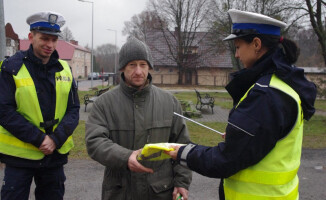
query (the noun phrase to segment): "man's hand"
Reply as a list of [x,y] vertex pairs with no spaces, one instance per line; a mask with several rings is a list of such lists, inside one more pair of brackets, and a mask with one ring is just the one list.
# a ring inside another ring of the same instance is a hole
[[140,164],[137,160],[137,156],[141,151],[143,149],[138,149],[140,150],[134,151],[133,152],[130,156],[128,160],[128,167],[130,170],[131,171],[135,172],[139,172],[154,173],[153,169],[147,168]]
[[188,190],[187,190],[184,188],[179,187],[175,187],[173,193],[173,200],[176,200],[179,195],[181,195],[183,198],[183,200],[188,200]]
[[55,149],[56,149],[56,145],[54,141],[47,135],[46,135],[40,147],[39,148],[40,152],[41,151],[46,155],[52,154]]

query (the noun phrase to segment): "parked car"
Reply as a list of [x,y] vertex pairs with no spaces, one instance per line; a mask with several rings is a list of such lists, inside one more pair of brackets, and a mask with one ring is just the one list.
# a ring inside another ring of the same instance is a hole
[[110,73],[105,72],[103,73],[102,73],[99,75],[99,79],[106,81],[107,81],[109,77],[113,77],[114,73]]
[[97,72],[92,72],[88,74],[88,80],[91,80],[92,76],[94,81],[95,80],[99,79],[99,73]]

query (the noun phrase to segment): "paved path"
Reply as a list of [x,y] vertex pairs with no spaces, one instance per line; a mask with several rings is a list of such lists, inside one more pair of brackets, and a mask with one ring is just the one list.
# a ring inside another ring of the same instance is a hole
[[[104,166],[103,166],[96,162],[91,160],[69,160],[69,163],[65,167],[65,171],[67,179],[65,185],[66,187],[65,200],[100,200],[101,194],[101,186],[103,178]],[[326,198],[325,182],[326,178],[326,149],[316,150],[304,149],[302,153],[301,166],[298,173],[300,181],[299,187],[300,197],[301,200],[325,200]],[[215,179],[202,176],[196,173],[193,173],[193,180],[190,186],[189,193],[189,200],[219,200],[218,191],[219,179]],[[35,200],[33,193],[35,187],[33,182],[29,200]],[[3,176],[3,168],[0,167],[0,180]]]

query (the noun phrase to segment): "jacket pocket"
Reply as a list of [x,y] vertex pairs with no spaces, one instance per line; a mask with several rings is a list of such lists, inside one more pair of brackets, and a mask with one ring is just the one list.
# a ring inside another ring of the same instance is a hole
[[165,191],[169,190],[173,188],[173,179],[172,177],[168,177],[168,178],[161,179],[156,182],[150,184],[151,187],[155,194],[156,193],[161,193]]
[[124,183],[123,178],[120,176],[111,176],[111,172],[112,173],[110,170],[106,169],[105,172],[105,174],[102,186],[102,199],[107,200],[112,200],[110,199],[119,200],[123,200],[125,197],[126,187]]

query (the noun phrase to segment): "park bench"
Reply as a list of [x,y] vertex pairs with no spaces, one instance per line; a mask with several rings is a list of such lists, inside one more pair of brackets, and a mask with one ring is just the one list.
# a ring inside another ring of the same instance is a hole
[[92,103],[102,94],[109,90],[109,87],[99,90],[97,90],[94,95],[88,94],[87,93],[84,97],[85,113],[86,112],[87,104]]
[[213,113],[213,109],[215,100],[214,97],[212,97],[208,94],[206,92],[205,96],[202,97],[200,93],[195,89],[195,90],[197,97],[196,109],[199,110],[201,110],[203,106],[207,106],[208,108],[211,107],[212,111],[212,115]]

